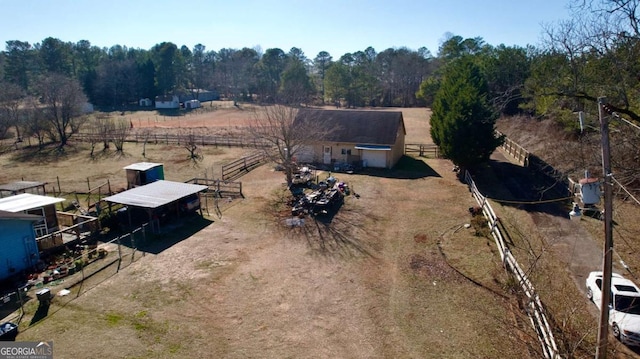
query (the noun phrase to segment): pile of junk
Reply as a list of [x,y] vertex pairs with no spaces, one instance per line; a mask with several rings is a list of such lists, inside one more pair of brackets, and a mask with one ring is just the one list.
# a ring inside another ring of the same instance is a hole
[[305,190],[292,190],[294,197],[291,210],[292,216],[316,215],[326,215],[338,210],[343,202],[345,196],[350,195],[350,190],[348,184],[343,182],[339,182],[335,177],[329,176],[326,180],[319,183],[311,188],[311,192],[305,193]]

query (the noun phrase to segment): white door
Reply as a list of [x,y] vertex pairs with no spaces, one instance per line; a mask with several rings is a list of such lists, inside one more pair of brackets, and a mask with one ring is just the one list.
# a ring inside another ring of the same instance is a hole
[[331,164],[331,147],[329,146],[323,146],[323,163],[326,164]]
[[366,167],[386,168],[386,155],[388,151],[368,150],[363,150],[362,156],[363,164],[366,162]]

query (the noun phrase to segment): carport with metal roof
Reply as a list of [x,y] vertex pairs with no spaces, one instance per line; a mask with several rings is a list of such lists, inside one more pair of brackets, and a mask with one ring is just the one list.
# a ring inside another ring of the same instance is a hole
[[159,231],[160,220],[167,216],[175,215],[179,218],[182,214],[199,210],[201,216],[200,198],[199,194],[207,190],[208,186],[162,180],[159,180],[143,186],[136,187],[103,199],[105,202],[120,204],[127,207],[127,213],[129,221],[129,226],[132,226],[132,218],[131,213],[133,209],[143,210],[147,215],[153,232]]

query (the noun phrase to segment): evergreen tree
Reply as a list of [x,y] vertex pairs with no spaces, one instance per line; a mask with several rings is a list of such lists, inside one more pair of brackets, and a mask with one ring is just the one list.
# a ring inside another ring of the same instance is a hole
[[503,141],[503,137],[496,137],[494,128],[496,116],[487,100],[487,82],[480,70],[469,55],[457,60],[446,68],[442,84],[435,97],[430,120],[431,130],[431,136],[435,144],[439,146],[442,153],[445,157],[450,159],[457,165],[463,168],[468,168],[487,161],[492,153]]

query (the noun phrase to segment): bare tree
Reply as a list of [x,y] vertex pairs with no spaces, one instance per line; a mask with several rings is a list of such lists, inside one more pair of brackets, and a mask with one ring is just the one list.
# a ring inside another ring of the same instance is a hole
[[196,134],[191,129],[181,135],[181,142],[183,146],[189,153],[188,159],[196,163],[203,160],[203,156],[198,145],[197,138]]
[[298,108],[281,105],[273,105],[271,106],[264,106],[254,113],[254,118],[249,128],[250,134],[255,137],[256,143],[264,144],[264,152],[267,158],[284,169],[288,186],[292,184],[293,176],[297,166],[295,160],[298,155],[328,135],[333,130],[325,128],[321,122],[311,116],[298,116]]
[[80,85],[76,80],[71,79],[59,74],[52,74],[43,78],[40,84],[38,93],[40,96],[44,105],[44,112],[46,120],[50,123],[55,132],[57,138],[59,142],[58,148],[62,150],[71,136],[78,131],[83,122],[82,113],[82,106],[88,101]]
[[5,138],[10,127],[15,127],[16,133],[16,140],[21,141],[20,124],[21,110],[20,108],[25,96],[24,92],[20,86],[10,83],[2,83],[0,86],[0,138]]
[[50,122],[46,120],[45,115],[41,106],[35,98],[29,97],[24,104],[27,112],[26,119],[24,123],[24,135],[36,138],[38,141],[38,146],[40,150],[44,147],[47,136],[51,134],[51,126]]
[[146,146],[150,139],[151,135],[151,131],[149,129],[145,129],[140,132],[143,142],[142,156],[145,158],[146,158]]
[[114,121],[113,125],[113,129],[111,133],[111,139],[113,143],[116,148],[116,152],[122,153],[124,152],[123,147],[126,140],[131,131],[132,126],[130,121],[125,119],[119,119]]

